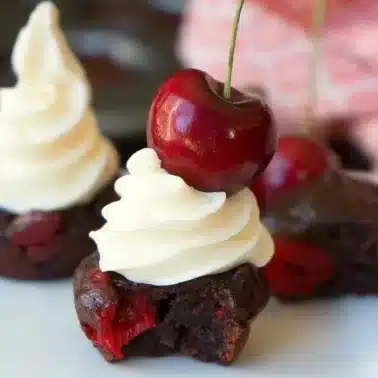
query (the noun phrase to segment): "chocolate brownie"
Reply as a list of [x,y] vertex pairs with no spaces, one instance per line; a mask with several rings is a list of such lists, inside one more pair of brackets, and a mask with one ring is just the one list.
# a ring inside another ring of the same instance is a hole
[[89,232],[102,226],[103,222],[101,211],[104,206],[117,198],[113,188],[114,182],[111,182],[91,203],[64,210],[53,212],[32,211],[21,215],[12,214],[0,209],[0,276],[26,280],[46,280],[70,277],[81,260],[96,249],[94,242],[88,236]]
[[373,163],[371,156],[367,153],[353,136],[354,134],[353,130],[358,126],[359,121],[360,120],[348,117],[337,117],[335,118],[327,119],[320,122],[320,124],[315,127],[313,131],[315,138],[323,141],[329,150],[333,152],[338,157],[339,163],[343,169],[347,170],[364,171],[371,171],[373,168]]
[[228,365],[236,359],[248,339],[250,323],[267,304],[270,294],[268,287],[260,272],[249,264],[244,264],[225,273],[198,278],[187,282],[161,287],[134,283],[115,273],[104,273],[100,271],[98,254],[93,254],[82,261],[77,269],[74,278],[75,305],[81,327],[87,337],[108,361],[118,361],[134,356],[161,356],[178,353],[204,361]]
[[370,183],[354,179],[341,172],[330,170],[318,180],[292,191],[274,203],[269,204],[265,216],[265,223],[274,235],[276,244],[276,255],[264,270],[266,278],[270,281],[273,293],[282,300],[295,300],[351,294],[378,294],[378,187]]
[[348,170],[365,171],[367,172],[372,171],[374,162],[372,160],[365,151],[350,138],[339,136],[335,136],[328,139],[327,144],[331,151],[333,151],[339,159],[340,162],[343,169]]

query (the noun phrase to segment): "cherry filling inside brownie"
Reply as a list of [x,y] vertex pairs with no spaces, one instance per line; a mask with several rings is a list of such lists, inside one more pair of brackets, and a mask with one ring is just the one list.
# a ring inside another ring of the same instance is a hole
[[93,201],[86,205],[76,206],[66,210],[50,212],[32,211],[19,215],[11,214],[1,209],[0,214],[0,276],[28,280],[45,280],[69,277],[83,258],[92,253],[96,248],[94,243],[88,236],[88,232],[101,226],[104,222],[100,212],[104,206],[117,198],[111,182]]
[[77,269],[74,278],[75,305],[81,327],[87,337],[108,361],[115,361],[137,355],[151,356],[179,353],[205,361],[229,364],[236,360],[248,338],[250,323],[266,305],[270,296],[269,288],[258,268],[264,265],[271,259],[273,252],[273,242],[265,227],[261,224],[256,200],[250,190],[246,189],[228,198],[224,192],[201,192],[187,185],[182,178],[170,174],[161,167],[161,162],[154,150],[147,148],[136,152],[129,160],[127,166],[129,173],[116,180],[115,189],[121,199],[106,206],[102,213],[107,222],[98,230],[90,233],[97,245],[98,253],[85,259]]
[[99,267],[99,256],[95,254],[85,259],[78,268],[74,280],[75,304],[81,327],[88,338],[108,361],[117,361],[133,356],[160,356],[178,353],[206,361],[228,365],[236,359],[248,339],[250,323],[266,305],[269,298],[269,289],[260,272],[250,264],[243,264],[227,272],[195,279],[187,282],[161,287],[134,283],[119,274],[102,272]]
[[275,255],[271,261],[264,269],[264,274],[270,285],[274,295],[283,300],[300,300],[321,297],[338,296],[348,294],[369,295],[378,295],[378,187],[373,184],[348,177],[346,174],[330,169],[318,179],[292,190],[281,198],[269,204],[265,218],[265,223],[274,235],[275,243]]

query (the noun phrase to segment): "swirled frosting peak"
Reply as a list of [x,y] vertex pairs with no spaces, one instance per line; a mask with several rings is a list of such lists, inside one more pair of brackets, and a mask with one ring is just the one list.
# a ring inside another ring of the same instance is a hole
[[42,2],[32,13],[27,24],[20,32],[15,45],[12,57],[12,65],[18,81],[14,87],[0,89],[0,207],[16,214],[31,210],[55,210],[90,201],[115,175],[119,164],[118,155],[111,143],[100,134],[96,120],[90,106],[91,90],[84,71],[79,62],[70,49],[60,28],[58,10],[51,2]]
[[160,160],[153,149],[144,149],[139,151],[130,158],[127,165],[130,174],[124,176],[116,181],[115,188],[120,197],[119,201],[110,204],[103,209],[103,215],[107,222],[101,229],[90,234],[97,244],[100,256],[100,266],[103,271],[116,271],[132,281],[155,285],[169,285],[228,270],[244,262],[249,262],[259,267],[265,265],[271,258],[274,250],[272,238],[259,220],[259,211],[254,195],[248,188],[227,199],[225,192],[206,193],[196,190],[185,183],[180,177],[169,174],[161,168]]

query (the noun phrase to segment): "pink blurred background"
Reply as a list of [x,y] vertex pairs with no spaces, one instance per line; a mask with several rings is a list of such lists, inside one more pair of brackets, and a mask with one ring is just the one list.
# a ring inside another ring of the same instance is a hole
[[[329,0],[328,4],[326,24],[324,34],[322,62],[318,71],[318,102],[316,106],[316,116],[319,121],[337,118],[344,118],[352,120],[337,131],[350,135],[378,162],[378,50],[377,46],[378,28],[378,2],[374,0]],[[261,85],[265,87],[271,100],[282,130],[286,132],[295,131],[303,123],[306,105],[308,101],[309,71],[312,48],[310,33],[312,1],[306,0],[247,0],[242,17],[235,64],[234,84],[241,88],[257,85]],[[223,79],[225,75],[229,34],[237,0],[192,0],[188,2],[182,26],[178,53],[185,66],[192,66],[211,72],[217,79]]]
[[[182,66],[196,67],[208,71],[222,81],[225,73],[231,26],[238,0],[55,0],[62,12],[63,25],[73,47],[84,62],[94,87],[95,106],[103,130],[116,141],[125,158],[145,144],[144,131],[146,116],[153,94],[164,78]],[[343,140],[337,147],[346,159],[361,155],[365,163],[348,167],[356,169],[369,168],[378,169],[378,0],[328,0],[327,18],[325,27],[322,62],[319,68],[318,97],[315,112],[317,124],[316,132],[327,138]],[[308,97],[308,77],[312,46],[309,38],[312,0],[246,0],[237,47],[233,84],[240,88],[263,86],[271,101],[282,132],[295,132],[302,126]],[[17,32],[38,0],[1,0],[0,5],[0,82],[6,86],[15,79],[10,71],[9,56]]]

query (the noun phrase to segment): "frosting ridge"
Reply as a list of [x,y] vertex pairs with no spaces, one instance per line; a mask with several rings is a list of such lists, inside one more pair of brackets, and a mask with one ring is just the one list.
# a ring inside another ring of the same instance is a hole
[[180,177],[169,174],[161,168],[160,160],[154,150],[146,148],[135,153],[129,160],[127,166],[130,173],[116,180],[115,188],[121,199],[106,206],[103,210],[103,215],[107,222],[101,229],[90,234],[96,243],[100,254],[100,268],[104,271],[116,271],[132,281],[155,285],[168,285],[190,280],[204,275],[213,274],[228,270],[244,262],[249,262],[259,267],[264,265],[271,259],[274,249],[273,242],[268,232],[260,222],[258,205],[252,192],[247,188],[229,198],[222,192],[208,193],[199,191],[187,185]]

